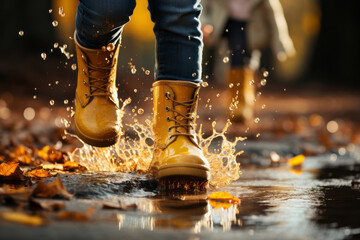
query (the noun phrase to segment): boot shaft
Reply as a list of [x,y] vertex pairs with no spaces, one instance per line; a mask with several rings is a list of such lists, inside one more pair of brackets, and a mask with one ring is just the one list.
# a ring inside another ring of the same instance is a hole
[[153,83],[154,117],[154,123],[153,128],[155,136],[155,148],[163,149],[178,138],[184,136],[189,139],[193,143],[198,145],[195,132],[195,125],[198,97],[200,88],[200,84],[192,83],[192,82],[168,80],[161,80]]
[[116,83],[116,79],[117,61],[120,44],[114,45],[111,44],[100,49],[89,49],[82,46],[76,41],[76,35],[74,36],[77,56],[78,70],[78,76],[76,96],[82,107],[85,107],[94,96],[104,96],[109,98],[109,100],[118,105],[118,101]]

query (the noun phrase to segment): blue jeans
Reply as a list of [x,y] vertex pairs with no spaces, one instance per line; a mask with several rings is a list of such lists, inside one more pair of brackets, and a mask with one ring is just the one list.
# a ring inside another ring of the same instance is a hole
[[[151,19],[154,23],[154,31],[156,40],[155,75],[155,80],[180,80],[196,82],[201,82],[201,71],[202,51],[203,45],[199,17],[201,10],[200,0],[148,0],[148,8],[151,14]],[[129,21],[136,4],[135,0],[80,0],[77,10],[76,23],[77,41],[83,46],[87,48],[97,49],[110,43],[117,43],[120,39],[124,25]]]

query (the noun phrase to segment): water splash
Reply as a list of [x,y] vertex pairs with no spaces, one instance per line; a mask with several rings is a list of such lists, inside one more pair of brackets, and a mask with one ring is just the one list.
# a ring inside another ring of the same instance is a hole
[[[89,170],[100,171],[135,172],[142,174],[148,173],[150,168],[154,150],[153,143],[154,135],[152,129],[152,122],[147,119],[143,125],[137,121],[133,124],[127,124],[126,126],[135,136],[130,137],[123,135],[115,145],[104,148],[97,148],[84,143],[83,147],[75,149],[72,153],[69,153],[71,160],[75,161],[80,164],[86,166]],[[239,141],[242,141],[246,138],[238,137],[233,141],[229,141],[225,135],[225,133],[231,124],[229,120],[221,132],[216,132],[215,127],[216,123],[214,121],[212,134],[208,137],[203,137],[202,127],[199,128],[198,136],[204,155],[209,162],[211,169],[209,183],[213,186],[223,186],[239,178],[240,164],[236,162],[236,156],[243,152],[237,152],[235,147]],[[125,100],[121,110],[121,116],[125,115],[124,107],[131,102],[130,98]],[[214,143],[220,140],[221,144],[216,147]]]

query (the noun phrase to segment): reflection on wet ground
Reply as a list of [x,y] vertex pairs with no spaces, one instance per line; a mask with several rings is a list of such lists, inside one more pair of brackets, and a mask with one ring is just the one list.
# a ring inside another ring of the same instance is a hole
[[[107,238],[164,239],[232,239],[236,238],[273,239],[360,239],[360,190],[358,182],[360,178],[360,162],[356,150],[350,153],[338,155],[336,159],[329,153],[313,157],[307,157],[302,168],[295,171],[285,164],[271,166],[266,158],[262,158],[260,153],[257,157],[259,162],[255,164],[246,163],[242,165],[242,174],[239,180],[219,189],[210,189],[206,194],[192,195],[165,195],[159,191],[155,180],[133,174],[105,173],[88,172],[80,174],[61,175],[60,177],[70,193],[75,193],[75,198],[65,203],[68,210],[84,211],[94,205],[96,209],[90,221],[82,225],[56,221],[47,226],[47,231],[54,231],[52,236],[66,236],[70,234],[79,238],[88,238],[90,233],[96,230],[98,236],[104,234]],[[5,222],[1,222],[0,229],[5,239],[12,236],[33,233],[37,236],[41,235],[41,229],[23,227]],[[206,199],[209,193],[225,191],[242,200],[239,204],[224,203]],[[136,208],[123,210],[102,208],[104,202],[125,205],[136,204]],[[249,153],[253,146],[250,140],[247,145]],[[24,229],[15,233],[9,230]],[[266,150],[266,143],[262,148]]]

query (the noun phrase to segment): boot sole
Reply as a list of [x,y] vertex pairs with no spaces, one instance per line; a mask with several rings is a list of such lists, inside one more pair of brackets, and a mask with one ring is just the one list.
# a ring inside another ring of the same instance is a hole
[[81,140],[87,144],[97,147],[108,147],[115,144],[118,141],[119,135],[114,136],[113,138],[103,139],[97,139],[91,138],[87,136],[80,131],[75,122],[75,129],[76,133]]
[[209,169],[203,166],[187,166],[184,164],[175,164],[173,165],[164,167],[159,169],[157,173],[157,177],[159,180],[159,184],[162,189],[166,191],[175,191],[196,192],[200,192],[205,191],[208,185],[208,181],[210,173],[209,174]]
[[159,179],[159,186],[162,192],[170,194],[179,193],[189,194],[190,193],[202,193],[206,192],[208,185],[208,180],[206,179],[195,176],[183,175],[172,175],[174,176],[170,176],[164,177]]

